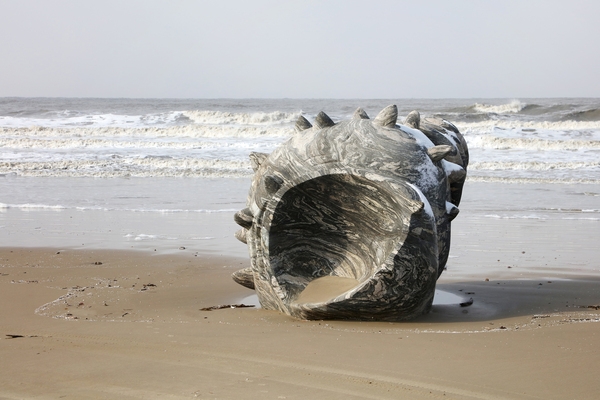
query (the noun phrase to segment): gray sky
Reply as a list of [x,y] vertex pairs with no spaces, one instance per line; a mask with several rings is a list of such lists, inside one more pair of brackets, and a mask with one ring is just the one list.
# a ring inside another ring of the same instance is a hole
[[441,0],[398,1],[222,0],[215,1],[151,0],[0,0],[0,96],[239,98],[337,98],[600,97],[600,1],[566,0],[465,1]]

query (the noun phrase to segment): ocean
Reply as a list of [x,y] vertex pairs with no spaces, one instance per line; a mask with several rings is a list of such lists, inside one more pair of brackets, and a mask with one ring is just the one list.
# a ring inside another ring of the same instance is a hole
[[[571,221],[585,224],[592,234],[600,234],[600,99],[353,99],[148,99],[0,98],[0,238],[3,246],[46,246],[156,249],[160,251],[176,251],[183,247],[194,251],[247,256],[245,247],[232,238],[237,227],[232,220],[233,213],[244,206],[252,172],[248,156],[253,151],[269,153],[292,135],[295,121],[301,114],[311,121],[322,110],[335,121],[349,118],[357,107],[362,107],[372,118],[386,105],[397,104],[400,116],[399,123],[411,110],[418,110],[422,116],[440,117],[454,123],[463,134],[469,146],[470,160],[460,216],[455,221],[458,236],[470,234],[461,230],[461,221],[480,219],[482,231],[508,220],[536,221],[540,230],[551,221],[566,232]],[[465,257],[459,248],[452,257]],[[493,242],[494,229],[488,233]]]
[[102,178],[125,177],[249,177],[251,173],[248,155],[251,151],[270,152],[290,136],[295,120],[302,114],[310,120],[320,111],[324,111],[335,121],[349,118],[359,105],[373,115],[388,104],[397,104],[401,117],[416,109],[426,116],[436,116],[453,122],[466,137],[473,160],[469,166],[469,179],[479,181],[558,183],[600,183],[600,99],[535,99],[513,100],[478,99],[466,100],[290,100],[214,100],[1,98],[0,103],[0,174],[33,177],[95,177]]

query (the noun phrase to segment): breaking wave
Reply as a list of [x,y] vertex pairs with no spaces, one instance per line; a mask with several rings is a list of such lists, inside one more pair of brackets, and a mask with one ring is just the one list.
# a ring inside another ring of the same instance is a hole
[[174,111],[153,114],[131,115],[126,115],[110,113],[102,114],[88,114],[66,110],[61,112],[44,113],[36,116],[28,116],[0,115],[0,126],[9,127],[28,127],[33,126],[62,127],[119,127],[123,128],[130,127],[161,127],[190,124],[191,123],[198,125],[277,125],[293,123],[301,113],[277,111],[269,112],[238,113],[222,111],[200,110]]
[[506,114],[507,113],[518,113],[524,109],[528,105],[525,103],[523,103],[518,100],[514,100],[507,104],[495,105],[483,104],[477,103],[472,106],[472,109],[477,112],[484,113]]
[[[89,211],[105,211],[124,210],[133,212],[148,213],[159,213],[163,214],[180,213],[197,213],[204,214],[227,213],[233,213],[239,210],[235,208],[207,209],[169,209],[147,208],[117,208],[93,206],[70,206],[58,205],[36,204],[10,204],[0,203],[0,210],[17,209],[25,211],[48,210],[54,210],[59,211],[66,210]],[[207,239],[211,238],[205,237],[206,238],[197,237],[196,240]],[[124,236],[127,237],[132,237],[131,233]]]
[[496,183],[519,184],[600,184],[600,179],[596,178],[581,178],[569,177],[565,178],[527,177],[494,176],[484,176],[471,174],[467,176],[467,182],[474,182]]
[[272,112],[238,113],[215,111],[194,110],[196,111],[183,111],[182,114],[197,124],[218,125],[262,125],[285,124],[291,124],[299,117],[300,113],[291,113],[278,111]]
[[12,209],[31,210],[62,210],[67,209],[67,207],[59,205],[32,204],[28,203],[24,204],[10,204],[0,203],[0,210]]
[[217,125],[211,126],[184,125],[182,126],[125,128],[117,127],[97,127],[93,128],[83,127],[48,127],[38,126],[13,128],[9,127],[0,127],[0,137],[19,137],[28,136],[53,138],[76,137],[83,137],[87,138],[100,137],[166,138],[250,138],[271,137],[282,138],[290,136],[294,130],[290,127],[282,126],[221,126]]
[[408,101],[398,100],[333,100],[329,99],[295,100],[250,100],[82,99],[8,99],[2,106],[0,118],[0,174],[23,176],[97,177],[247,177],[252,174],[248,158],[250,151],[269,153],[294,133],[294,123],[303,112],[311,120],[322,109],[334,120],[350,118],[357,105],[363,106],[371,114],[387,105],[396,103],[403,115],[416,108],[425,117],[435,115],[453,122],[464,135],[471,151],[470,179],[547,179],[600,180],[599,166],[596,162],[600,157],[600,103],[597,99],[447,100]]
[[467,141],[470,148],[493,149],[506,150],[510,149],[531,150],[566,150],[570,151],[577,150],[600,150],[600,141],[592,140],[554,140],[534,138],[511,138],[483,135],[475,135],[467,137]]
[[597,169],[600,174],[600,162],[540,162],[536,161],[528,162],[524,162],[474,162],[469,165],[469,170],[487,170],[502,171],[509,170],[513,171],[516,170],[539,171],[562,170],[593,169]]
[[257,143],[253,142],[244,142],[240,141],[234,142],[212,141],[207,140],[199,141],[177,141],[155,140],[115,140],[98,138],[96,139],[81,139],[77,138],[67,139],[57,139],[53,140],[36,138],[32,139],[28,138],[23,138],[19,139],[15,138],[4,139],[0,138],[0,148],[21,149],[130,149],[128,150],[151,149],[175,150],[210,149],[235,149],[242,150],[246,149],[251,150],[257,147]]
[[39,177],[176,177],[222,177],[235,178],[252,176],[252,171],[249,161],[233,161],[184,158],[145,157],[140,158],[93,160],[66,160],[42,162],[0,162],[0,175],[14,174],[18,176]]
[[600,121],[576,121],[572,120],[560,121],[528,121],[506,120],[486,120],[474,122],[460,122],[455,124],[463,134],[474,133],[489,132],[495,129],[514,130],[540,130],[565,131],[589,131],[600,130]]
[[600,121],[600,109],[590,109],[588,110],[571,112],[562,118],[564,120],[587,121]]

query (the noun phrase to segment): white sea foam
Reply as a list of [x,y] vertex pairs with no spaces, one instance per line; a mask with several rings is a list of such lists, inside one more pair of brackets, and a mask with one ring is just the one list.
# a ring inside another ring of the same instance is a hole
[[39,177],[43,176],[66,177],[180,177],[245,177],[253,174],[249,161],[233,161],[184,158],[179,159],[152,157],[139,158],[94,160],[63,160],[52,162],[0,162],[0,174],[14,173],[20,176]]
[[154,149],[183,149],[181,150],[216,148],[241,149],[239,150],[254,149],[258,146],[265,145],[274,147],[279,141],[229,141],[201,140],[121,140],[98,138],[91,138],[87,139],[79,138],[60,139],[20,138],[0,138],[0,148],[21,149],[130,149],[134,150],[151,148]]
[[[515,214],[508,215],[510,214],[501,215],[497,214],[487,214],[483,217],[494,219],[505,219],[510,220],[514,219],[521,220],[538,220],[545,221],[549,219],[557,219],[556,216],[545,215],[529,214],[525,215]],[[578,216],[561,216],[557,218],[563,220],[586,221],[600,221],[600,218],[596,217]]]
[[222,209],[189,209],[191,210],[185,209],[148,209],[144,208],[140,209],[134,208],[127,210],[132,212],[153,213],[162,213],[166,214],[175,213],[200,213],[204,214],[225,213],[234,213],[240,210],[232,208]]
[[546,220],[547,218],[546,217],[534,214],[526,215],[505,215],[492,214],[488,214],[483,216],[487,218],[502,219],[527,219],[542,220]]
[[497,171],[512,170],[510,171],[519,170],[538,171],[563,170],[592,169],[598,170],[600,177],[600,162],[541,162],[533,161],[531,162],[523,161],[517,162],[474,162],[469,165],[469,170],[493,170]]
[[196,124],[219,125],[262,125],[289,124],[295,122],[301,113],[291,113],[278,111],[272,112],[238,113],[215,111],[195,110],[193,111],[183,111],[182,114],[190,119]]
[[186,118],[196,124],[203,125],[259,125],[292,124],[298,117],[301,112],[284,112],[280,111],[266,112],[240,113],[204,110],[189,110],[187,111],[174,111],[154,114],[134,115],[122,115],[109,113],[101,114],[73,115],[69,113],[47,115],[45,118],[33,117],[0,116],[0,126],[7,127],[28,127],[32,126],[61,127],[119,127],[123,128],[132,127],[166,126],[180,123]]
[[523,103],[518,100],[514,100],[509,103],[498,105],[493,105],[476,103],[473,107],[475,111],[483,113],[494,113],[498,114],[511,113],[517,113],[527,106],[527,104]]
[[[219,213],[233,213],[240,210],[233,208],[205,209],[166,209],[158,208],[116,207],[84,206],[48,205],[50,204],[31,204],[27,203],[21,204],[12,204],[0,203],[0,212],[3,210],[13,209],[36,211],[54,210],[59,211],[69,210],[84,211],[104,211],[108,212],[113,211],[126,211],[140,213],[155,213],[160,214],[183,213],[218,214]],[[199,240],[203,238],[195,238]]]
[[0,116],[0,126],[7,127],[28,127],[33,126],[56,127],[54,128],[63,127],[85,126],[92,127],[135,127],[159,125],[167,125],[176,123],[182,116],[182,112],[175,111],[158,114],[136,115],[100,114],[78,115],[73,116],[68,113],[60,115],[55,115],[45,118],[19,117],[7,116]]
[[67,208],[67,207],[59,205],[30,204],[29,203],[23,204],[10,204],[0,203],[0,210],[14,209],[27,210],[63,210]]
[[600,178],[595,174],[593,178],[576,176],[566,177],[537,177],[525,176],[527,177],[519,176],[491,176],[475,174],[467,175],[466,182],[504,183],[513,184],[600,184]]
[[182,126],[125,128],[112,126],[106,127],[58,127],[32,126],[15,128],[11,127],[0,127],[0,137],[9,138],[29,137],[46,138],[63,138],[68,137],[99,138],[103,137],[140,138],[258,138],[265,137],[284,138],[290,136],[293,132],[293,128],[284,126],[207,126],[186,125]]
[[564,121],[542,121],[504,120],[491,119],[477,122],[459,122],[455,124],[460,131],[464,134],[491,132],[496,129],[523,131],[523,129],[528,130],[540,130],[565,132],[572,131],[596,131],[600,130],[600,121],[574,121],[570,120]]
[[489,149],[503,149],[501,150],[514,149],[541,150],[600,150],[600,141],[594,140],[554,140],[534,138],[516,137],[501,137],[490,135],[470,135],[466,139],[470,149],[476,148]]
[[155,240],[159,239],[160,240],[176,240],[179,238],[175,237],[171,237],[163,235],[141,234],[136,235],[134,234],[126,234],[123,238],[132,239],[135,241]]
[[[322,108],[335,120],[348,117],[356,105],[365,106],[364,102],[333,100],[292,101],[226,100],[193,101],[70,99],[27,99],[10,101],[2,105],[6,108],[0,118],[0,174],[28,176],[99,177],[249,177],[252,173],[248,159],[249,152],[269,153],[294,133],[293,124],[303,109],[313,107],[307,115],[310,120]],[[532,104],[517,100],[498,104],[494,101],[467,102],[449,101],[424,101],[417,107],[424,116],[436,114],[455,123],[467,140],[471,156],[467,179],[520,181],[529,182],[534,179],[550,182],[595,182],[600,180],[597,162],[600,154],[600,121],[595,117],[600,107],[595,101],[581,99],[575,102],[536,101]],[[433,144],[421,132],[402,127],[428,148]],[[365,108],[381,110],[380,100]],[[403,112],[412,109],[412,105],[399,106]],[[565,121],[565,117],[582,121]]]
[[[132,239],[135,241],[141,241],[162,240],[166,240],[170,241],[175,240],[181,240],[180,237],[164,235],[148,234],[134,234],[130,233],[122,236],[127,239]],[[188,240],[212,240],[216,238],[208,236],[206,237],[192,237]]]

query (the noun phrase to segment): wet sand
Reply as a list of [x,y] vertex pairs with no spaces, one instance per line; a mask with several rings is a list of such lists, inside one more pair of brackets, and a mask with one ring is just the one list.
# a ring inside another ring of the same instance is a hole
[[594,399],[600,390],[597,368],[600,363],[599,337],[600,333],[600,279],[583,275],[546,279],[540,275],[519,273],[505,267],[505,280],[497,267],[496,276],[465,278],[442,277],[437,288],[463,299],[473,299],[473,305],[462,308],[458,303],[434,305],[431,313],[413,322],[391,323],[339,321],[301,321],[259,308],[225,308],[207,312],[200,309],[218,305],[251,303],[252,291],[233,283],[230,273],[249,264],[248,259],[202,254],[186,249],[168,254],[142,251],[83,250],[52,248],[1,248],[0,259],[0,399],[108,399],[178,399],[299,398],[332,399],[364,398],[459,399]]

